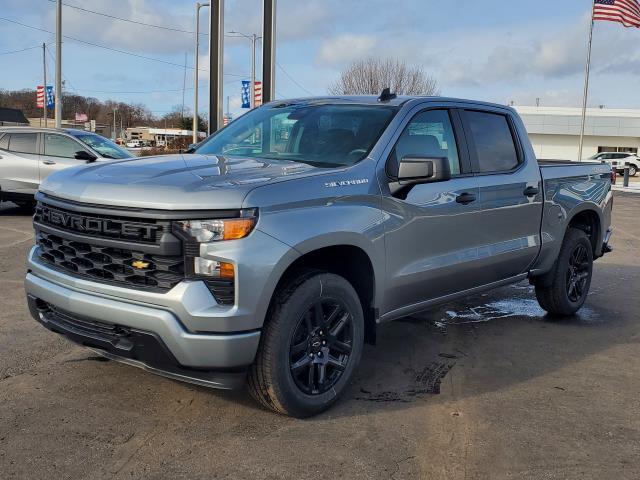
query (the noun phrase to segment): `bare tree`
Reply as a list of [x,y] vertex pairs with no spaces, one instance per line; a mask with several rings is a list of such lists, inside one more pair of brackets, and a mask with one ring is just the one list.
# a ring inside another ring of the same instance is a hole
[[339,79],[327,88],[330,94],[337,95],[380,94],[383,88],[390,87],[392,93],[403,95],[439,95],[438,82],[432,76],[425,74],[421,66],[408,66],[406,62],[395,59],[381,59],[369,58],[360,61],[356,61],[342,72]]

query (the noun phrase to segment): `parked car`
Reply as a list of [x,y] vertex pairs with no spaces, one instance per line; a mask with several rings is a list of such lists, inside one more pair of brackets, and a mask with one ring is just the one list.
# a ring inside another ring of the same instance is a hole
[[52,173],[72,166],[97,161],[131,158],[131,154],[104,137],[91,132],[73,129],[62,129],[19,127],[2,127],[0,131],[0,201],[12,201],[21,206],[34,204],[34,196],[41,182]]
[[625,152],[602,152],[590,157],[590,159],[604,161],[608,163],[620,174],[624,174],[625,163],[629,164],[629,176],[635,176],[640,169],[640,159],[636,154]]
[[[265,407],[300,418],[329,408],[352,380],[366,342],[375,343],[377,325],[473,294],[529,278],[541,307],[554,316],[573,315],[587,300],[594,260],[610,250],[612,196],[610,166],[594,162],[544,162],[539,165],[519,115],[509,107],[479,102],[432,97],[396,97],[386,92],[379,97],[337,97],[276,101],[251,111],[207,139],[191,154],[167,155],[71,169],[52,175],[41,186],[34,221],[36,244],[29,254],[25,284],[31,314],[42,325],[106,356],[175,379],[217,388],[235,388],[248,380],[250,392]],[[289,135],[275,135],[272,131],[286,128]]]
[[126,147],[131,148],[141,148],[142,146],[141,142],[138,140],[131,140],[126,143]]

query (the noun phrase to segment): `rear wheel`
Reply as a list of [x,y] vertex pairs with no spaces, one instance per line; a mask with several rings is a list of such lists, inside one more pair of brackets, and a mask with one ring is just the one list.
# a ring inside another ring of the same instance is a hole
[[364,338],[364,321],[362,309],[358,296],[351,284],[342,277],[327,273],[310,273],[302,276],[292,282],[278,294],[262,334],[259,350],[249,373],[249,388],[251,393],[261,404],[277,412],[297,417],[307,417],[324,411],[335,402],[348,384],[360,360]]
[[536,286],[536,296],[541,307],[552,315],[566,316],[573,315],[581,308],[587,297],[591,282],[593,263],[593,255],[591,242],[585,232],[571,227],[565,236],[554,270],[550,273],[552,277],[542,284]]

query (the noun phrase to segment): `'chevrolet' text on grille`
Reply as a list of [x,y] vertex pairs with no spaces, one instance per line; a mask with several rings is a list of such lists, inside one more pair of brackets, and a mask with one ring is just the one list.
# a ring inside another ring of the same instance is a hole
[[128,222],[110,219],[104,219],[59,211],[46,207],[42,207],[39,213],[43,222],[79,232],[84,232],[92,234],[101,234],[107,236],[113,236],[117,237],[121,236],[143,240],[154,240],[158,227],[154,225]]

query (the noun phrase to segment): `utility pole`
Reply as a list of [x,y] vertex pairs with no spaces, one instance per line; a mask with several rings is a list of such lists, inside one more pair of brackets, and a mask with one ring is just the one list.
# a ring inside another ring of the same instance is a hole
[[116,138],[116,113],[117,109],[115,107],[113,110],[113,139],[115,142]]
[[223,71],[224,63],[223,59],[224,31],[224,0],[210,0],[209,50],[209,120],[208,129],[209,133],[215,132],[222,126],[223,120]]
[[184,59],[184,66],[183,81],[182,98],[181,117],[181,121],[185,120],[184,119],[184,115],[185,95],[186,83],[187,61],[187,52],[185,52]]
[[47,126],[47,105],[48,101],[47,90],[47,86],[46,63],[46,43],[42,43],[43,51],[43,69],[44,91],[43,114],[45,129]]
[[276,0],[263,0],[263,55],[262,68],[263,72],[262,77],[263,103],[271,102],[275,97],[275,71],[276,59],[275,55],[276,27]]
[[[55,128],[61,128],[62,124],[62,74],[61,70],[62,38],[62,0],[57,0],[56,9],[56,59],[55,82],[55,103],[54,107],[55,115]],[[45,92],[45,104],[46,102],[46,90]]]
[[193,129],[193,144],[198,143],[199,140],[198,135],[198,94],[199,58],[199,42],[200,30],[199,26],[200,12],[200,8],[209,6],[209,3],[203,3],[197,2],[196,5],[195,39],[194,78],[194,97],[193,120],[192,131]]

